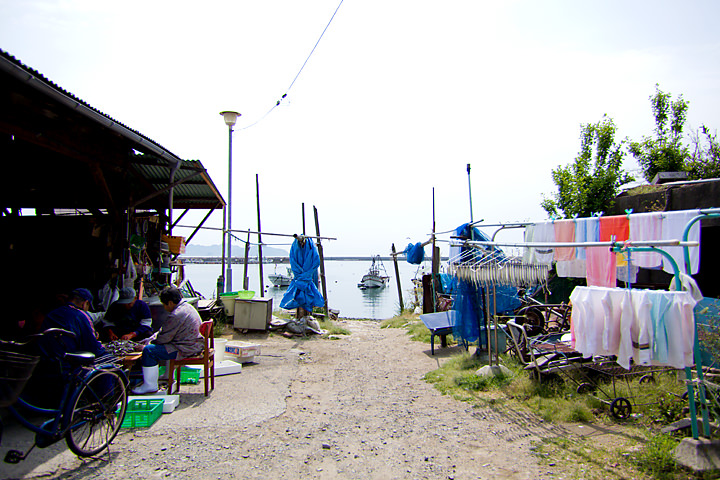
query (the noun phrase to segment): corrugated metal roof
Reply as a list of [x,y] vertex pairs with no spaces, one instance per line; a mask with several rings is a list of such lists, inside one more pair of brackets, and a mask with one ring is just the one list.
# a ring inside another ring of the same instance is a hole
[[71,208],[121,210],[130,207],[162,210],[168,207],[171,172],[175,169],[173,193],[173,208],[209,209],[222,208],[225,202],[201,162],[196,160],[183,160],[156,142],[94,108],[4,51],[0,50],[0,148],[4,157],[3,173],[14,178],[10,187],[0,192],[0,208]]

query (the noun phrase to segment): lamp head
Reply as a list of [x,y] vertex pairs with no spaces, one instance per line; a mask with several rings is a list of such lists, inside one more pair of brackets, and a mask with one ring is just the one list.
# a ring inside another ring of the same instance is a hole
[[227,126],[231,127],[235,125],[237,118],[242,115],[241,114],[237,112],[233,111],[224,111],[219,113],[222,115]]

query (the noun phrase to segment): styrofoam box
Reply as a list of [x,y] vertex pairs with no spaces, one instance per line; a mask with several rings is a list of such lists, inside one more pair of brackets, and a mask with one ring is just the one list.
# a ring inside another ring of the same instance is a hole
[[225,358],[233,360],[241,363],[254,361],[254,357],[261,354],[261,350],[260,345],[239,341],[227,341],[225,348]]

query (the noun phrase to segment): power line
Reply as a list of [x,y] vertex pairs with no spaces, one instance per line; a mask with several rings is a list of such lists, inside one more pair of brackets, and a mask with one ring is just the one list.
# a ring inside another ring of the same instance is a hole
[[319,44],[325,33],[329,27],[336,15],[344,0],[340,0],[338,5],[330,19],[304,62],[284,94],[276,102],[260,119],[249,125],[239,129],[240,130],[244,130],[256,125],[266,118],[269,114],[283,102],[287,96],[289,91],[297,80]]

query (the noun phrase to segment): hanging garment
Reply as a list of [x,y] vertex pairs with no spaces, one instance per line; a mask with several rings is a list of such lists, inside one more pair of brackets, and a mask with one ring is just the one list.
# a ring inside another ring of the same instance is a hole
[[[625,215],[618,215],[616,216],[600,217],[599,223],[600,225],[599,230],[600,228],[599,236],[601,241],[610,241],[614,238],[617,242],[623,242],[629,238],[629,218]],[[622,252],[615,253],[617,266],[623,266],[627,265],[626,254]]]
[[[553,223],[554,227],[555,242],[569,242],[571,243],[575,241],[575,224],[573,220],[558,220]],[[569,261],[575,258],[575,247],[556,247],[554,257],[556,261]]]
[[681,368],[693,365],[694,333],[694,307],[697,301],[687,292],[675,292],[594,287],[575,287],[570,297],[572,304],[571,327],[574,348],[586,357],[594,355],[616,355],[618,364],[626,369],[630,368],[631,362],[641,365],[663,365]]
[[[652,212],[648,213],[631,214],[629,217],[629,238],[636,241],[643,240],[658,240],[662,238],[662,216],[661,212]],[[643,268],[657,268],[661,266],[663,258],[661,254],[654,252],[632,252],[632,263]]]
[[576,259],[568,261],[558,261],[556,264],[556,274],[560,277],[586,278],[586,259]]
[[[536,223],[535,225],[533,237],[533,242],[540,243],[550,243],[555,242],[555,231],[553,223],[548,221],[549,222]],[[537,263],[547,265],[551,265],[554,257],[554,250],[550,247],[539,247],[534,249],[534,262],[529,263]]]
[[[662,233],[661,238],[665,240],[682,240],[683,233],[689,221],[700,214],[700,210],[690,210],[663,212],[664,217],[662,221]],[[681,272],[685,271],[684,262],[684,252],[683,247],[668,247],[664,250],[671,255],[676,262]],[[689,248],[690,258],[690,272],[684,273],[697,274],[699,269],[699,260],[700,256],[699,247]],[[700,241],[700,222],[696,222],[692,227],[688,235],[688,241]],[[669,261],[663,257],[663,270],[668,273],[675,274]]]
[[586,277],[588,286],[612,287],[616,287],[617,283],[616,256],[611,252],[607,246],[602,247],[588,247],[586,250]]
[[[590,241],[595,241],[598,239],[592,240],[588,240],[588,224],[592,222],[593,224],[597,225],[597,218],[576,218],[575,221],[575,241],[580,243]],[[576,259],[584,260],[586,258],[585,254],[586,250],[585,247],[576,247]]]

